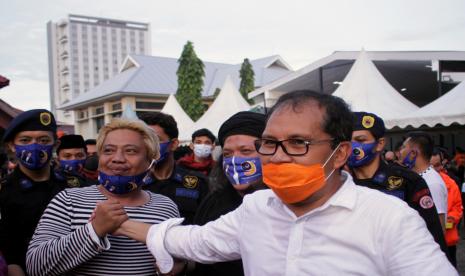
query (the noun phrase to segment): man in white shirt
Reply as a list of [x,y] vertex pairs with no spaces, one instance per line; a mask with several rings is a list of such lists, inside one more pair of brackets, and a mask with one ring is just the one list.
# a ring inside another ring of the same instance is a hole
[[433,140],[428,133],[421,131],[407,133],[407,138],[404,142],[400,152],[402,163],[423,177],[429,188],[441,222],[444,232],[445,230],[445,220],[447,212],[447,187],[439,174],[434,169],[431,165],[430,162],[434,146]]
[[398,199],[364,187],[356,186],[348,173],[340,171],[351,153],[352,115],[347,105],[340,98],[309,91],[295,91],[282,96],[270,112],[262,139],[256,140],[256,147],[262,158],[264,182],[272,189],[255,192],[245,197],[242,205],[235,210],[203,226],[179,226],[182,219],[170,220],[156,226],[150,226],[131,221],[124,222],[118,232],[144,242],[155,257],[161,273],[168,273],[173,267],[172,256],[207,263],[226,261],[242,258],[245,275],[458,275],[428,231],[423,221],[417,212]]

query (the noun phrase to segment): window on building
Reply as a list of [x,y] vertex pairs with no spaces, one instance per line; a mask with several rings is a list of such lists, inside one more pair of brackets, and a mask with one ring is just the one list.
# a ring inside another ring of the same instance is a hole
[[93,113],[93,115],[99,115],[104,114],[104,107],[102,106],[97,106],[99,107],[95,107]]
[[117,111],[122,109],[122,105],[120,101],[119,103],[112,104],[112,111]]
[[98,131],[103,127],[105,123],[104,118],[104,116],[100,116],[95,118],[94,119],[94,120],[96,128],[96,132],[100,132]]
[[164,104],[163,102],[146,102],[136,101],[136,109],[145,109],[156,110],[160,110],[163,108]]
[[79,110],[78,113],[78,119],[87,119],[88,117],[88,111],[86,110]]

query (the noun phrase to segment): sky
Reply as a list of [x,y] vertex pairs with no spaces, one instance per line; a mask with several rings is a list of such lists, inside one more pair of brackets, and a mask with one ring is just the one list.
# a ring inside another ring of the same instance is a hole
[[254,59],[276,54],[282,57],[296,70],[305,66],[336,51],[349,50],[385,51],[408,50],[416,51],[447,50],[465,51],[465,1],[461,0],[322,0],[318,1],[308,0],[194,0],[49,0],[45,1],[27,0],[0,0],[0,74],[10,79],[10,86],[0,90],[0,98],[19,109],[50,108],[48,68],[46,23],[51,20],[55,22],[69,14],[87,15],[151,23],[152,55],[178,58],[187,39],[194,43],[196,54],[205,61],[240,64],[244,58]]

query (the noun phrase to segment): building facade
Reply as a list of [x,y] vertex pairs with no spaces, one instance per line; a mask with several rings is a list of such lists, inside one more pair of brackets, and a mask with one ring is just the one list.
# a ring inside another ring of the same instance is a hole
[[69,102],[92,89],[118,73],[121,65],[128,54],[144,54],[149,55],[151,51],[151,44],[150,25],[145,23],[69,14],[67,18],[54,22],[47,22],[48,53],[49,59],[49,74],[51,109],[56,116],[58,121],[74,124],[75,118],[72,112],[56,109],[60,106]]

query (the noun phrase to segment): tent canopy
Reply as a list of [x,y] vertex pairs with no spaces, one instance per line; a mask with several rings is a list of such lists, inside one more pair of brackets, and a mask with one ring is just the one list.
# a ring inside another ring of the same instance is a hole
[[365,51],[362,50],[343,82],[333,95],[340,97],[348,103],[353,111],[364,111],[374,113],[384,119],[388,119],[397,118],[403,114],[415,112],[419,108],[406,99],[388,83],[368,57]]
[[190,131],[191,128],[194,124],[193,120],[188,116],[184,110],[180,105],[176,99],[174,94],[171,94],[168,98],[168,99],[161,111],[162,112],[170,115],[173,116],[177,123],[178,128],[180,135]]
[[251,107],[243,97],[235,86],[231,77],[229,75],[225,80],[220,92],[215,100],[209,108],[198,121],[196,121],[189,131],[180,134],[180,138],[181,142],[190,141],[192,132],[202,128],[207,128],[214,134],[217,136],[219,129],[222,123],[237,112],[249,110]]
[[386,120],[386,128],[392,128],[396,126],[403,128],[408,126],[419,127],[422,125],[426,125],[433,128],[435,125],[440,124],[444,126],[448,126],[454,123],[465,124],[465,82],[461,82],[460,84],[444,95],[413,113],[403,114],[400,118],[388,120]]

